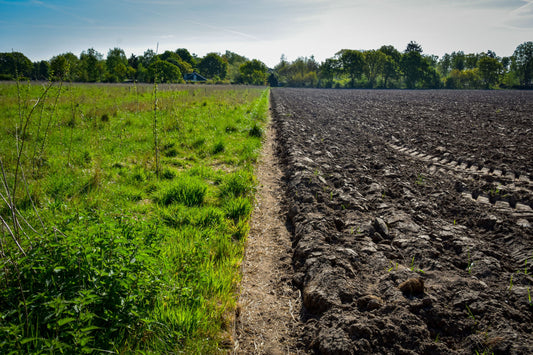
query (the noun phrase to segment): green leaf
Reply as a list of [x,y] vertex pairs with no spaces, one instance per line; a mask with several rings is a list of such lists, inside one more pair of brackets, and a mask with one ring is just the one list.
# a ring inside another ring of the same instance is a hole
[[26,344],[33,341],[37,340],[37,338],[25,338],[21,340],[20,343],[22,345]]
[[59,326],[62,326],[73,321],[75,321],[75,318],[69,317],[68,318],[64,318],[59,320],[58,323]]
[[63,266],[58,266],[54,268],[53,272],[56,273],[61,272],[59,271],[64,270],[67,269]]
[[88,332],[99,329],[101,328],[97,326],[87,326],[89,327],[82,328],[81,331],[84,332]]

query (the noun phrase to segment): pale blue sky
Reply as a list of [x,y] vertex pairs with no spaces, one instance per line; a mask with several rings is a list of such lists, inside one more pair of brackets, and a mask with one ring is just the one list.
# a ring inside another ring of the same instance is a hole
[[151,0],[0,0],[0,52],[20,51],[33,60],[49,59],[54,55],[70,51],[78,55],[84,50],[93,47],[105,56],[110,48],[117,47],[123,48],[128,56],[132,53],[139,55],[149,48],[154,50],[159,42],[159,52],[184,48],[201,56],[212,51],[223,53],[227,50],[262,60],[271,67],[277,64],[283,53],[289,60],[312,55],[320,61],[332,56],[341,49],[376,49],[385,44],[390,44],[402,51],[411,39],[421,44],[426,54],[440,55],[454,51],[477,52],[492,50],[499,56],[510,56],[519,44],[533,40],[533,0],[267,0],[193,0],[189,1]]

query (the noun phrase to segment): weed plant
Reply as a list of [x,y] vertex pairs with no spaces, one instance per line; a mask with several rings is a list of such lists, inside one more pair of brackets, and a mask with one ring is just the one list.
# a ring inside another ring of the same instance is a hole
[[[255,88],[158,85],[156,99],[152,85],[54,85],[5,83],[0,85],[0,191],[0,353],[210,353],[222,351],[228,337],[243,251],[255,191],[253,169],[261,147],[261,136],[267,120],[268,91]],[[154,101],[157,105],[156,158],[154,160]]]

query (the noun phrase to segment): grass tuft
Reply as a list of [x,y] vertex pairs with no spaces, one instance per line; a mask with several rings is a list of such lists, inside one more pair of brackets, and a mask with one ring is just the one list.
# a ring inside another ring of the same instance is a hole
[[240,172],[227,175],[220,187],[220,195],[223,197],[242,197],[247,195],[253,192],[254,187],[255,183],[255,179],[251,172],[245,171],[240,171]]
[[207,187],[203,181],[197,178],[192,177],[185,175],[183,175],[176,178],[173,182],[161,189],[156,196],[156,200],[161,204],[165,206],[176,203],[180,203],[190,207],[197,206],[202,204],[206,195]]
[[252,128],[250,129],[249,134],[251,137],[262,138],[263,136],[263,130],[259,125],[255,124],[254,124]]
[[213,147],[211,153],[214,155],[221,153],[225,151],[225,147],[223,142],[219,141]]
[[247,219],[250,215],[252,210],[252,206],[248,198],[238,197],[234,199],[231,199],[225,204],[224,209],[227,217],[233,219],[234,221],[238,221],[242,219]]

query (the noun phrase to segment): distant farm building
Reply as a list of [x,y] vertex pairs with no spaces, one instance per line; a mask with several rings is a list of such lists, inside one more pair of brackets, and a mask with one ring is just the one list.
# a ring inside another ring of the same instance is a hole
[[207,78],[206,78],[194,71],[193,73],[185,74],[184,76],[184,80],[187,82],[203,82],[207,81]]

